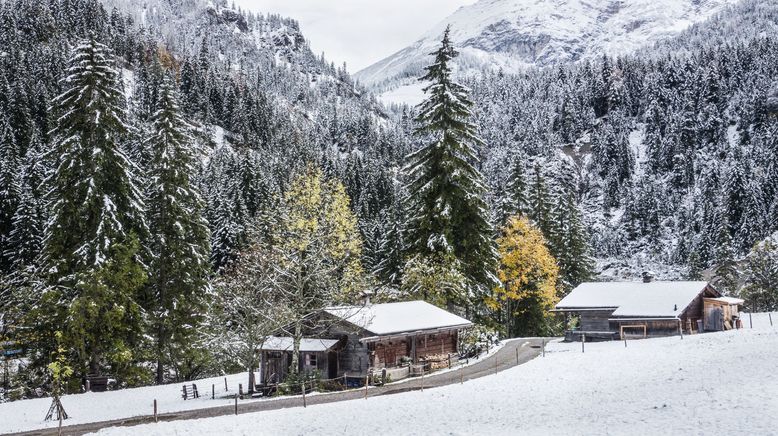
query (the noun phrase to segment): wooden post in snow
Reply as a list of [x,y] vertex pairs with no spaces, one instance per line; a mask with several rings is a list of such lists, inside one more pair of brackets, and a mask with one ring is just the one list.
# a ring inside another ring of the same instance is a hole
[[227,378],[225,377],[224,379],[225,391],[228,391]]
[[212,399],[215,399],[215,384],[212,384]]
[[679,318],[678,325],[679,333],[682,340],[683,340],[683,336],[682,323],[680,319]]
[[753,328],[753,324],[752,313],[752,309],[749,313],[750,327],[752,330]]
[[154,419],[155,423],[158,422],[158,412],[157,401],[158,400],[154,399],[153,404],[153,411]]
[[582,334],[582,353],[585,353],[585,334]]
[[305,409],[307,407],[306,394],[306,388],[304,380],[302,383],[302,393],[303,405]]
[[772,328],[773,324],[772,317],[771,315],[771,312],[768,312],[769,321]]
[[365,387],[364,398],[367,399],[368,395],[369,379],[369,375],[366,375],[365,380]]
[[542,357],[545,357],[545,339],[542,339]]
[[424,366],[422,363],[421,368],[421,390],[423,393],[424,387]]
[[234,404],[234,413],[237,417],[238,413],[238,395],[235,395]]

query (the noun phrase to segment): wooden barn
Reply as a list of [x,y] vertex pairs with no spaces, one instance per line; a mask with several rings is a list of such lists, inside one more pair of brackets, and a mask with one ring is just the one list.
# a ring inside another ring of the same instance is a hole
[[573,317],[579,317],[578,327],[566,331],[566,339],[580,341],[584,335],[586,341],[620,339],[626,337],[655,337],[714,331],[736,328],[738,324],[738,306],[743,305],[743,300],[724,297],[706,281],[654,281],[648,278],[641,282],[616,282],[582,283],[556,305],[555,312],[563,313],[567,322]]
[[[326,319],[316,331],[306,331],[301,346],[300,372],[319,371],[322,378],[332,379],[346,375],[352,377],[363,377],[370,372],[395,368],[434,357],[439,359],[443,356],[458,356],[459,332],[472,326],[470,321],[423,301],[411,301],[385,304],[368,304],[364,306],[347,306],[326,308],[313,316]],[[288,372],[293,346],[291,337],[271,337],[261,349],[261,362],[260,381],[275,383],[283,380]]]

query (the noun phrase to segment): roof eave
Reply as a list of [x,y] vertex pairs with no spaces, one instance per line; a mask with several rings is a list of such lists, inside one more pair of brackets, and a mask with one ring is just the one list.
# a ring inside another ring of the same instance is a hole
[[474,323],[466,323],[457,325],[436,327],[434,328],[424,329],[409,331],[403,331],[384,333],[379,334],[375,333],[371,336],[362,338],[358,341],[365,343],[374,342],[396,338],[400,338],[410,336],[418,336],[424,334],[433,334],[445,331],[460,330],[472,327]]

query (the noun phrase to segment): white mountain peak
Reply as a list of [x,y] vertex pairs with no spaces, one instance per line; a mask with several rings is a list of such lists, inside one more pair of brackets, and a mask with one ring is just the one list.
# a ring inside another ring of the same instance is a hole
[[[542,66],[600,56],[604,54],[615,55],[629,53],[644,46],[679,33],[695,23],[705,20],[738,0],[481,0],[474,4],[463,7],[433,28],[412,45],[355,74],[361,83],[380,91],[390,90],[411,82],[429,61],[429,52],[436,48],[446,25],[452,25],[452,38],[462,54],[456,63],[460,74],[480,71],[484,68],[501,69],[515,71],[527,66]],[[408,92],[395,92],[402,99]]]

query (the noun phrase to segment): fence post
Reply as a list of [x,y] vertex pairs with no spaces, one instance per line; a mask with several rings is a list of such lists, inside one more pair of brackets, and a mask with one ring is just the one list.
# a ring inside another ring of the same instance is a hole
[[239,395],[241,396],[243,395],[242,384],[243,383],[239,383]]
[[464,367],[462,367],[460,371],[460,384],[463,384],[464,380]]
[[305,409],[307,407],[306,394],[306,388],[304,380],[302,383],[302,393],[303,405]]
[[364,399],[367,399],[368,395],[369,379],[369,375],[366,375],[365,380],[365,388]]
[[153,405],[154,419],[155,423],[158,422],[158,417],[157,410],[158,412],[157,404],[157,400],[155,399],[154,398]]
[[683,340],[683,338],[682,323],[680,319],[678,325],[679,331],[679,333],[682,340]]
[[228,391],[227,378],[225,377],[224,379],[225,391]]
[[543,339],[542,342],[542,357],[545,357],[545,339]]
[[750,310],[752,311],[749,311],[749,318],[750,324],[750,328],[753,329],[753,325],[752,312],[754,310]]
[[516,348],[516,365],[519,365],[519,348]]
[[627,347],[627,339],[625,335],[624,339],[624,343],[626,349]]
[[582,334],[582,353],[585,353],[585,334]]
[[424,387],[424,366],[422,363],[421,368],[421,390],[423,393]]
[[235,395],[234,402],[234,412],[237,417],[238,414],[238,395]]
[[771,317],[771,312],[768,312],[768,316],[771,327],[773,326],[772,315]]
[[212,384],[212,399],[215,399],[215,384]]

